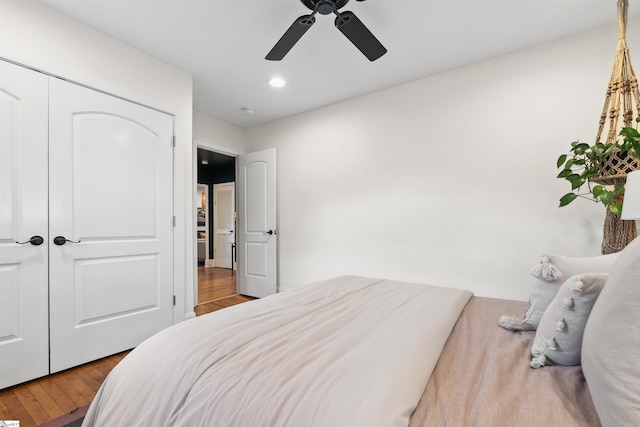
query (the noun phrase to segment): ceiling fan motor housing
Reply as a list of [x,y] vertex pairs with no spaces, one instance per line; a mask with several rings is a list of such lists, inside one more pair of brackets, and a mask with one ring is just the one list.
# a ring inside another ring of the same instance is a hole
[[318,13],[322,15],[327,15],[333,13],[335,5],[332,1],[321,1],[317,6]]
[[311,10],[316,10],[316,6],[319,14],[326,15],[333,13],[335,10],[339,10],[347,4],[349,0],[300,0],[304,5]]

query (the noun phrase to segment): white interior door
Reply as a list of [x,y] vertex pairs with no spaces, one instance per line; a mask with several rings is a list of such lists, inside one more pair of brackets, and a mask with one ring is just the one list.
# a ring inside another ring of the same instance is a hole
[[56,79],[50,79],[50,231],[51,241],[58,235],[64,245],[50,243],[50,309],[51,371],[55,372],[136,346],[146,338],[173,323],[173,265],[172,261],[173,217],[173,150],[172,146],[173,120],[171,116],[148,108]]
[[[0,389],[49,374],[48,344],[48,291],[47,160],[47,92],[48,78],[42,74],[0,61]],[[34,236],[42,237],[41,245],[15,243],[29,241]]]
[[277,241],[276,218],[276,155],[275,148],[238,156],[238,226],[237,247],[238,267],[237,290],[239,294],[257,297],[263,297],[277,292]]
[[232,246],[235,240],[234,234],[235,230],[234,212],[235,212],[235,183],[226,183],[224,184],[218,184],[214,185],[214,227],[215,231],[214,252],[215,266],[222,268],[232,268]]

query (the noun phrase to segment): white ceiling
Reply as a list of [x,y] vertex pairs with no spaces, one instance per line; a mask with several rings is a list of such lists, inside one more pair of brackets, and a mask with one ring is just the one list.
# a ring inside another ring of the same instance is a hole
[[[316,15],[317,21],[281,62],[265,61],[265,55],[296,18],[310,12],[299,0],[37,0],[42,3],[192,75],[194,79],[194,109],[242,127],[249,127],[306,111],[556,39],[581,31],[616,22],[616,0],[387,0],[351,1],[342,9],[354,12],[389,51],[376,62],[370,62],[333,26],[334,16]],[[266,81],[274,75],[282,76],[288,83],[283,89],[274,89]],[[256,111],[249,117],[241,111],[244,106]],[[640,14],[631,3],[629,17]],[[612,40],[612,56],[616,41]]]

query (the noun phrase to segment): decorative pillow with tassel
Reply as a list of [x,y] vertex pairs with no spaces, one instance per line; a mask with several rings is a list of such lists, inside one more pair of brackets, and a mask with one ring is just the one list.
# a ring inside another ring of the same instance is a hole
[[538,265],[534,266],[530,273],[533,277],[533,286],[529,300],[529,306],[523,318],[507,315],[501,316],[498,322],[501,327],[511,330],[533,331],[537,329],[540,320],[562,284],[566,279],[577,274],[591,272],[608,273],[618,256],[618,252],[612,254],[590,257],[573,257],[550,254],[543,255]]
[[541,319],[531,349],[532,358],[530,364],[531,368],[539,368],[548,364],[569,366],[581,364],[581,351],[584,329],[592,309],[608,277],[608,274],[583,273],[571,277],[562,285]]

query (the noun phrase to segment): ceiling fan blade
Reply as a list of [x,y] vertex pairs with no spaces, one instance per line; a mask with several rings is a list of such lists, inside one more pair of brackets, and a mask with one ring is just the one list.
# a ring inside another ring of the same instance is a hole
[[335,25],[370,61],[374,61],[386,53],[386,49],[368,29],[359,19],[355,14],[349,11],[346,11],[338,14],[335,21]]
[[312,15],[305,15],[296,19],[294,22],[275,45],[267,55],[266,59],[275,61],[282,60],[284,57],[305,33],[315,22],[315,17]]

